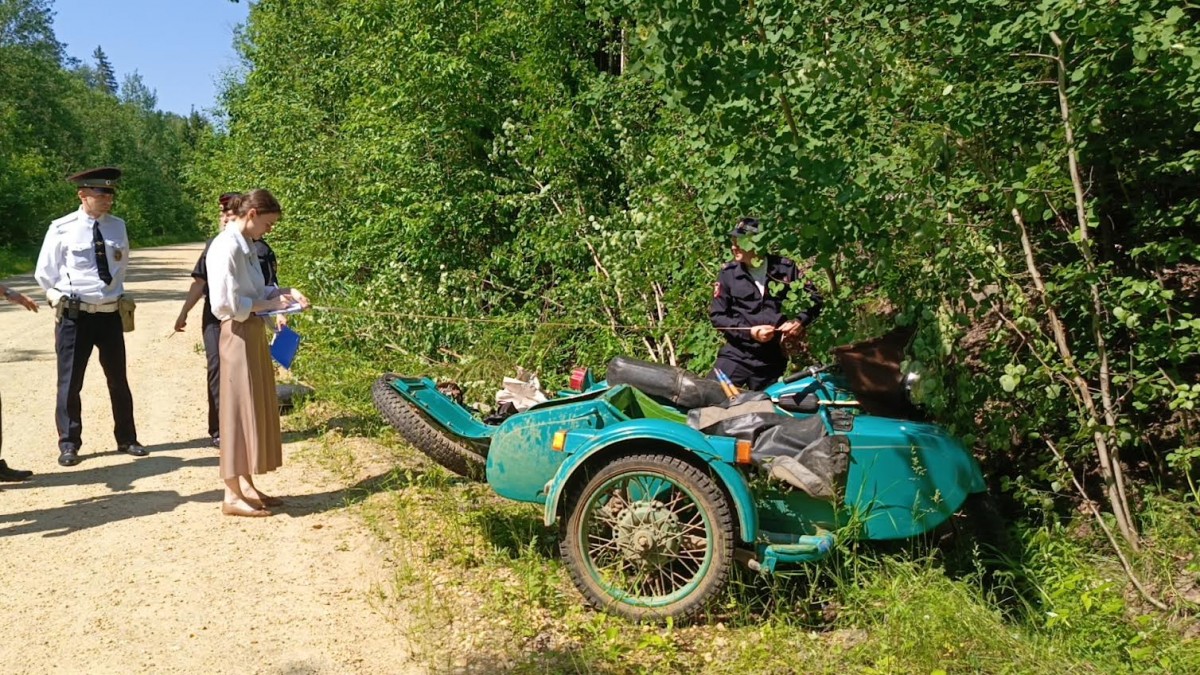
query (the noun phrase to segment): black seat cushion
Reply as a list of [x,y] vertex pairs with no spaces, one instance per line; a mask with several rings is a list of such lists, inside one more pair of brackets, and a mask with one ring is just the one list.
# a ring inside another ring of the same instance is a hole
[[626,384],[652,397],[662,399],[682,408],[693,408],[716,404],[728,399],[719,384],[679,368],[625,357],[615,357],[608,365],[606,379],[609,385]]

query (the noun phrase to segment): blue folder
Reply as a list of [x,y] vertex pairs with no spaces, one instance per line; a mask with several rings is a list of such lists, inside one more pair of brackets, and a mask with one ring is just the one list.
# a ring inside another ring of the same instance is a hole
[[302,337],[286,325],[276,332],[270,347],[271,357],[284,368],[290,370],[296,356]]

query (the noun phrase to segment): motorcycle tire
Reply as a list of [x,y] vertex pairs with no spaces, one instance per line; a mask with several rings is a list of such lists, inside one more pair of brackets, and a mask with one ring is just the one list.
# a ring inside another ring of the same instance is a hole
[[639,454],[625,455],[595,469],[569,492],[560,529],[560,550],[576,587],[593,607],[635,621],[687,621],[701,611],[728,583],[734,558],[734,521],[732,505],[717,481],[706,471],[669,454]]
[[373,401],[383,418],[411,445],[441,466],[456,474],[475,481],[483,481],[485,476],[486,458],[448,436],[422,416],[415,406],[405,399],[390,383],[397,377],[391,374],[386,374],[377,379],[372,388]]

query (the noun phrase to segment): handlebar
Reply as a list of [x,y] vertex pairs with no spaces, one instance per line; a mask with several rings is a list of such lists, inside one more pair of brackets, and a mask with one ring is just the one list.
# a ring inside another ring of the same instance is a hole
[[830,367],[826,364],[815,364],[788,376],[782,381],[785,383],[792,383],[804,377],[809,376],[816,377],[819,373],[823,372]]

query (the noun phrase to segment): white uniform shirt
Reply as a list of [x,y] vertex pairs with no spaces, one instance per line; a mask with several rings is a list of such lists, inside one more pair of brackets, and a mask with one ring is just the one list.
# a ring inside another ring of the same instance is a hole
[[764,260],[756,267],[749,269],[750,275],[759,293],[760,297],[764,297],[766,288],[767,274],[766,261]]
[[53,305],[62,297],[74,296],[87,303],[100,304],[115,302],[124,292],[123,287],[129,256],[129,245],[125,223],[122,219],[106,214],[99,219],[101,235],[105,242],[105,251],[112,282],[106,285],[100,278],[93,246],[93,220],[82,208],[52,222],[48,230],[41,249],[35,271],[35,278]]
[[268,290],[256,253],[239,229],[236,222],[228,223],[223,232],[212,240],[206,256],[209,295],[213,315],[223,321],[228,320],[245,321],[250,317],[253,303],[257,300],[267,298]]

